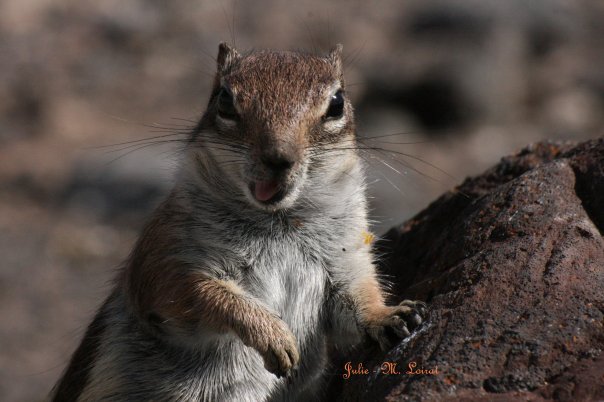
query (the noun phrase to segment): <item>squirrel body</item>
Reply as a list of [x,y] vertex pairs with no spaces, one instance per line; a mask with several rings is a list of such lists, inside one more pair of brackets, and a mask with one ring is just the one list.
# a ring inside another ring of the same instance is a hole
[[174,188],[152,216],[118,278],[114,290],[99,311],[52,395],[54,401],[287,401],[319,399],[325,378],[328,346],[345,347],[359,343],[366,333],[386,348],[393,332],[400,339],[421,322],[422,305],[407,300],[398,306],[386,306],[374,265],[368,230],[364,174],[356,148],[352,106],[345,97],[340,45],[326,57],[290,52],[259,51],[243,55],[222,43],[218,55],[218,71],[206,113],[191,135]]

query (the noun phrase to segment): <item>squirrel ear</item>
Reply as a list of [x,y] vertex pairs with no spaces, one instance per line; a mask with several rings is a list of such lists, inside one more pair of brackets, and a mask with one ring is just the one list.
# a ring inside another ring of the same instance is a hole
[[230,69],[232,65],[236,60],[240,58],[240,55],[237,50],[229,45],[225,42],[219,43],[219,49],[218,53],[217,60],[218,73],[220,74]]
[[331,49],[327,58],[337,72],[338,76],[342,74],[342,57],[343,45],[341,44],[337,44]]

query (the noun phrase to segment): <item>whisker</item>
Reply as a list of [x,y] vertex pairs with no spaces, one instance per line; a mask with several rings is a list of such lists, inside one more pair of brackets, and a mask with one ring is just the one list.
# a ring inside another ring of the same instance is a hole
[[158,129],[178,130],[185,131],[193,131],[196,125],[192,124],[172,124],[153,122],[151,123],[141,123],[140,125],[147,128]]
[[353,52],[345,57],[343,61],[344,65],[346,69],[350,66],[357,62],[358,58],[365,47],[367,42],[366,38]]
[[437,182],[441,183],[442,181],[432,176],[421,171],[410,164],[403,161],[394,157],[393,155],[386,154],[383,150],[379,149],[374,150],[378,152],[382,155],[389,158],[394,162],[398,163],[399,164],[405,168],[415,172],[424,177],[434,181]]
[[432,143],[435,141],[431,140],[414,141],[404,142],[397,142],[380,140],[375,138],[370,138],[368,139],[360,139],[358,140],[359,142],[368,140],[371,141],[377,142],[382,144],[397,145],[414,145],[421,144]]
[[234,166],[241,166],[245,165],[245,162],[243,161],[225,161],[217,163],[219,167]]
[[216,150],[221,151],[231,152],[235,154],[243,155],[243,154],[242,150],[233,148],[229,148],[228,146],[220,146],[213,145],[209,146],[196,146],[193,148],[200,149],[212,149]]
[[172,120],[185,121],[183,122],[193,123],[191,124],[195,125],[199,122],[196,120],[192,120],[184,118],[175,117],[171,117]]
[[382,135],[372,136],[367,137],[365,136],[358,136],[357,139],[364,140],[382,138],[390,137],[395,136],[404,135],[421,134],[421,132],[415,131],[408,131],[404,132],[400,132]]
[[[406,197],[402,190],[387,177],[384,173],[379,170],[376,170],[377,173],[381,176],[394,188],[404,197],[406,198]],[[387,166],[396,171],[396,169],[394,169],[388,165],[378,158],[378,162],[379,161],[383,163]],[[369,163],[366,159],[364,160],[368,163]]]
[[106,166],[110,164],[114,163],[119,160],[132,153],[149,147],[154,145],[156,144],[143,144],[145,145],[141,145],[137,148],[130,150],[119,156],[107,162],[105,165]]
[[123,151],[137,147],[143,145],[157,145],[173,143],[184,143],[180,140],[159,140],[161,141],[156,141],[142,142],[126,145],[120,148],[106,150],[104,153],[106,154]]
[[171,133],[173,134],[168,134],[157,136],[149,137],[142,139],[135,140],[118,143],[103,145],[98,146],[84,147],[84,149],[100,149],[113,147],[132,144],[139,143],[146,141],[162,138],[166,138],[175,136],[179,135],[183,135],[180,133]]
[[[442,173],[448,177],[452,179],[457,180],[458,179],[441,168],[414,155],[399,151],[385,149],[380,147],[375,147],[364,145],[363,147],[353,146],[355,147],[334,147],[328,150],[334,149],[343,150],[371,150],[386,153],[400,155],[400,156],[412,159],[424,164]],[[425,174],[409,165],[407,167],[424,176],[440,182],[440,180]]]
[[377,147],[372,147],[376,150],[383,152],[393,153],[415,160],[432,168],[442,173],[448,177],[454,180],[458,180],[457,178],[449,173],[443,169],[417,156],[403,152],[399,151],[385,149]]

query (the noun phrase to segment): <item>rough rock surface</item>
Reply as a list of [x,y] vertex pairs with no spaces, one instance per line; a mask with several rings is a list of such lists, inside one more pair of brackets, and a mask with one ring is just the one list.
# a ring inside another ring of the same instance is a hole
[[[389,232],[377,246],[383,255],[382,270],[395,284],[391,292],[398,297],[425,300],[431,305],[427,320],[409,339],[399,343],[386,353],[368,346],[347,356],[335,366],[330,394],[334,400],[349,401],[363,400],[414,401],[456,400],[479,401],[542,400],[571,401],[604,399],[604,167],[604,138],[577,145],[566,143],[541,143],[527,147],[516,155],[503,158],[501,162],[480,176],[468,179],[454,191],[445,194],[414,218]],[[352,376],[347,380],[342,379],[343,365],[347,360],[356,368],[360,362],[374,374]],[[438,369],[437,375],[406,375],[409,362],[417,362],[417,368]],[[379,372],[383,362],[395,362],[400,375],[386,375]]]

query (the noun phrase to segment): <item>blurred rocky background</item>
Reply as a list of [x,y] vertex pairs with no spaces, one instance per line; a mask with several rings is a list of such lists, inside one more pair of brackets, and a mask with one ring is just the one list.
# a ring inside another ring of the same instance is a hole
[[580,140],[602,136],[604,125],[604,3],[597,0],[525,0],[495,1],[475,0],[337,1],[224,1],[2,0],[0,4],[0,341],[0,399],[8,401],[41,401],[59,376],[93,314],[110,287],[110,279],[128,253],[146,217],[168,190],[178,157],[179,142],[158,140],[184,138],[185,134],[122,145],[117,144],[186,131],[203,112],[214,69],[214,57],[220,41],[234,42],[238,48],[273,48],[324,51],[337,42],[344,43],[348,91],[355,104],[363,152],[371,179],[372,213],[377,233],[408,218],[469,174],[476,174],[525,144],[544,139]]

